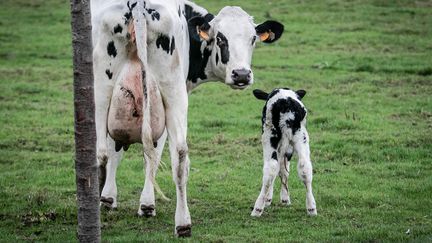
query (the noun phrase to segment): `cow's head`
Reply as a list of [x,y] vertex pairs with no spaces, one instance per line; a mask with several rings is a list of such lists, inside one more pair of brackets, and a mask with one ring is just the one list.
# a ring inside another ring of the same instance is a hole
[[251,69],[251,63],[253,51],[256,43],[260,41],[267,43],[273,43],[281,37],[284,27],[281,23],[274,21],[267,21],[258,25],[254,24],[253,18],[239,7],[224,7],[210,22],[205,18],[200,16],[192,18],[189,22],[189,26],[193,26],[196,31],[197,36],[206,42],[211,53],[209,62],[211,66],[211,72],[219,79],[228,85],[235,89],[244,89],[253,83],[253,73]]

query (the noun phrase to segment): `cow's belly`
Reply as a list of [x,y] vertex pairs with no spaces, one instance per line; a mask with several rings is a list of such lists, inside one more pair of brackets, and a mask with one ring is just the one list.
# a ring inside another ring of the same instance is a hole
[[[121,70],[114,88],[108,115],[108,131],[111,137],[115,140],[117,144],[124,146],[135,143],[141,143],[141,131],[143,116],[143,110],[142,106],[143,100],[142,81],[142,75],[140,63],[136,60],[131,60],[126,63]],[[164,131],[165,125],[165,114],[162,99],[160,93],[155,84],[150,82],[147,89],[150,97],[151,115],[151,123],[153,139],[155,142],[159,139]]]

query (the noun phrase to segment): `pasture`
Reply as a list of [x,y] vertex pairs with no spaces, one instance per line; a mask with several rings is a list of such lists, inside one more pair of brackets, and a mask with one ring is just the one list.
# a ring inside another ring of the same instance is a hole
[[[255,18],[257,24],[270,17],[285,23],[285,32],[280,41],[272,45],[258,44],[253,59],[255,84],[247,90],[235,91],[219,83],[203,84],[190,95],[188,140],[190,149],[191,167],[188,188],[188,198],[193,224],[191,241],[214,242],[339,241],[414,241],[423,242],[432,240],[432,2],[425,0],[414,1],[360,0],[341,1],[278,0],[260,1],[196,0],[215,15],[225,5],[239,5]],[[75,195],[72,67],[69,0],[1,0],[0,8],[0,241],[9,242],[28,240],[62,242],[75,241],[77,220]],[[289,181],[292,205],[286,208],[279,203],[280,181],[276,180],[273,205],[265,210],[261,218],[250,218],[251,209],[260,190],[262,173],[261,114],[263,103],[252,96],[252,89],[258,88],[269,91],[276,87],[304,88],[308,92],[303,101],[308,109],[308,126],[314,170],[313,188],[318,210],[318,217],[308,217],[305,208],[305,190],[296,173],[296,156],[292,161]],[[157,216],[150,219],[136,217],[143,182],[143,165],[140,145],[133,145],[125,155],[118,171],[119,207],[116,211],[102,211],[102,240],[109,242],[136,241],[171,241],[177,239],[173,236],[175,200],[167,202],[157,199]],[[162,159],[167,165],[158,172],[157,181],[169,198],[175,199],[175,188],[172,180],[169,157],[166,150]]]

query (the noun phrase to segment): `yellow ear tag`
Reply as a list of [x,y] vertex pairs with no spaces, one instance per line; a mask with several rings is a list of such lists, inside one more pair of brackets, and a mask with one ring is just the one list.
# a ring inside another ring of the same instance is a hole
[[265,41],[266,40],[270,37],[270,33],[268,32],[264,32],[266,33],[263,33],[259,35],[261,41]]
[[207,41],[208,40],[210,39],[208,33],[200,30],[199,32],[199,36],[203,39]]

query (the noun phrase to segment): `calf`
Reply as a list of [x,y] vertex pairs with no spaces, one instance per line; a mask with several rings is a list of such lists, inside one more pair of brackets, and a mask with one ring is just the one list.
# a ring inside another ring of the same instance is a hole
[[260,90],[254,90],[253,93],[257,99],[266,100],[266,103],[263,109],[262,124],[262,134],[263,156],[264,161],[262,189],[256,201],[251,216],[261,216],[265,207],[271,204],[273,193],[273,184],[278,172],[281,179],[282,188],[280,195],[281,202],[286,205],[291,204],[288,189],[288,180],[290,164],[290,160],[294,151],[298,154],[299,159],[297,168],[299,177],[303,182],[306,188],[306,208],[309,215],[316,215],[317,213],[315,200],[312,191],[312,164],[310,160],[309,140],[308,133],[306,129],[306,121],[307,111],[301,100],[307,93],[303,90],[293,91],[286,88],[274,89],[270,94]]

